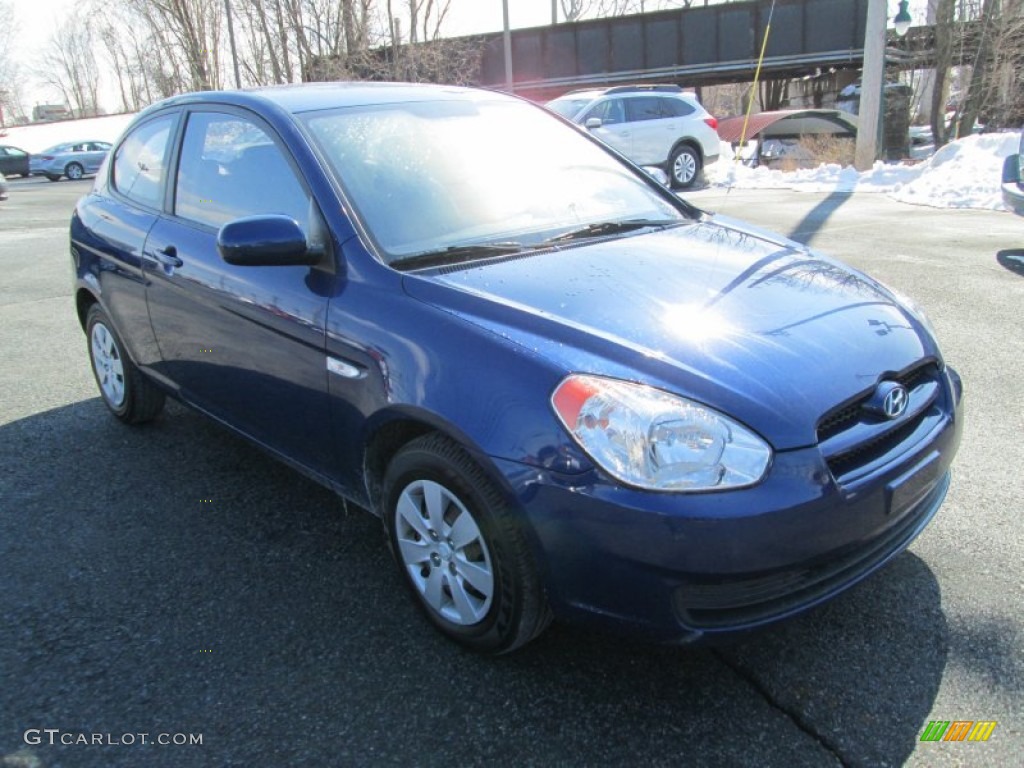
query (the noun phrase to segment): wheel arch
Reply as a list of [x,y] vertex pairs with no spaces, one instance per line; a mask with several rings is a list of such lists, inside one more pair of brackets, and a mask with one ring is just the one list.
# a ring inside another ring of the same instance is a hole
[[362,479],[370,509],[375,515],[380,513],[379,504],[383,487],[384,476],[391,461],[402,448],[414,440],[429,433],[436,433],[449,439],[464,449],[510,501],[514,501],[515,495],[505,478],[489,460],[488,455],[464,432],[435,414],[418,409],[399,407],[379,413],[367,423],[362,442]]
[[705,157],[702,146],[698,140],[692,137],[683,137],[675,142],[671,147],[668,158],[666,160],[666,164],[671,164],[672,156],[680,146],[687,146],[695,150],[702,166],[705,161]]
[[75,303],[76,311],[81,327],[84,332],[86,325],[86,318],[92,305],[100,303],[98,297],[90,291],[83,287],[79,287],[75,296]]

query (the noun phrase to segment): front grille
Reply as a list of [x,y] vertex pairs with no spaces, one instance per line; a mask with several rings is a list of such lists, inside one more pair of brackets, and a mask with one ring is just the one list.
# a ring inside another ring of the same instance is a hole
[[865,405],[871,398],[874,390],[863,393],[852,401],[842,404],[824,416],[818,424],[817,433],[820,448],[834,479],[841,484],[850,482],[867,473],[890,454],[914,443],[917,437],[928,432],[933,424],[943,417],[938,404],[941,399],[940,370],[934,361],[926,361],[886,380],[901,383],[908,391],[909,403],[906,411],[899,419],[891,420],[865,409]]
[[[864,403],[872,396],[873,390],[857,396],[852,402],[842,405],[826,414],[819,423],[817,429],[818,443],[824,442],[836,434],[845,430],[862,418]],[[936,380],[938,373],[938,368],[934,362],[928,361],[912,368],[902,374],[886,378],[886,380],[898,382],[904,386],[909,392],[913,392],[923,382]]]
[[909,438],[918,428],[922,422],[929,414],[921,413],[915,418],[890,431],[882,433],[858,444],[853,448],[833,456],[827,457],[826,462],[835,479],[839,479],[848,475],[855,469],[872,464]]
[[676,609],[683,623],[695,629],[723,629],[757,625],[794,612],[856,581],[877,567],[889,557],[907,546],[925,526],[941,502],[948,488],[950,478],[948,474],[896,524],[873,539],[853,545],[810,562],[779,571],[711,582],[691,581],[680,586],[676,593]]

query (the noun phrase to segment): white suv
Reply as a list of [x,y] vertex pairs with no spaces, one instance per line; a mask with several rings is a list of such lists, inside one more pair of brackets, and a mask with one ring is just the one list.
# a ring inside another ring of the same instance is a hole
[[680,188],[690,187],[699,177],[703,166],[718,159],[719,147],[717,120],[704,109],[695,96],[674,85],[633,85],[571,92],[547,103],[547,107],[562,116],[591,130],[594,135],[639,165],[662,167],[669,176],[672,186]]

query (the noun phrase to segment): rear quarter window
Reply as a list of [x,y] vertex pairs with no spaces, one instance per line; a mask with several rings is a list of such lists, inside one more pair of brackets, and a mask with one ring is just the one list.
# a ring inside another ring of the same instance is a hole
[[136,127],[123,141],[114,155],[111,181],[115,190],[129,199],[154,208],[161,207],[163,196],[165,171],[170,137],[177,115],[167,115],[156,118]]
[[661,99],[661,106],[662,116],[667,117],[684,117],[693,114],[696,110],[692,105],[682,99],[674,98]]

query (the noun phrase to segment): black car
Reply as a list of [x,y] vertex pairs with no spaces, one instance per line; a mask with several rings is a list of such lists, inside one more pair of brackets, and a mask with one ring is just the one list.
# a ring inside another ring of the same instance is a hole
[[1022,130],[1020,142],[1017,153],[1009,155],[1004,162],[1002,178],[1002,191],[1004,203],[1009,209],[1019,215],[1024,215],[1024,130]]
[[30,154],[19,148],[8,145],[0,145],[0,172],[7,176],[19,175],[27,178],[30,174]]

